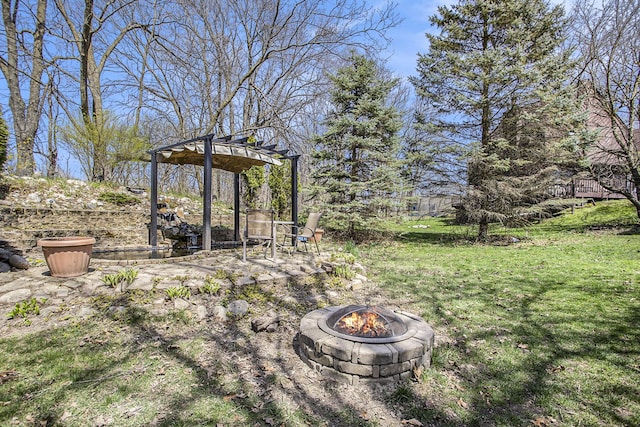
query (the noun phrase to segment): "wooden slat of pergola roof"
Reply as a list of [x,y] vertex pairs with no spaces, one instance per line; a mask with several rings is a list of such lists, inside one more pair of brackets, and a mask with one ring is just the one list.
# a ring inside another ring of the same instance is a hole
[[220,169],[235,173],[243,172],[253,166],[261,166],[267,164],[282,165],[280,158],[286,157],[287,150],[274,151],[276,144],[267,147],[263,146],[261,141],[254,143],[247,143],[248,138],[230,139],[230,137],[214,138],[206,136],[159,148],[148,153],[155,155],[159,163],[204,165],[204,146],[207,138],[211,138],[212,154],[212,168]]

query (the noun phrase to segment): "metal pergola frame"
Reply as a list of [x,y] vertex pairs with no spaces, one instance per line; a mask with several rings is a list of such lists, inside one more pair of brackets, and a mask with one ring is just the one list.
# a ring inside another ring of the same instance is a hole
[[240,241],[240,173],[255,165],[273,164],[277,165],[281,164],[280,160],[291,160],[291,219],[295,231],[298,226],[298,160],[301,155],[293,154],[288,154],[288,149],[276,150],[277,144],[266,145],[261,141],[249,143],[247,137],[233,139],[232,136],[216,137],[212,134],[199,137],[147,151],[151,158],[151,219],[149,233],[149,245],[157,249],[158,207],[158,163],[202,165],[204,169],[203,220],[202,250],[211,250],[211,207],[212,185],[212,169],[216,168],[234,173],[234,238],[236,242]]

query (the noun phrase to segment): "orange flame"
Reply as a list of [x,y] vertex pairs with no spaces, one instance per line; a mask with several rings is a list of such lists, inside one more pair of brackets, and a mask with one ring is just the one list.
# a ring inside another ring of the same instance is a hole
[[365,337],[387,337],[391,335],[391,333],[385,324],[384,320],[376,313],[372,311],[364,311],[362,312],[353,312],[344,316],[336,322],[335,329],[339,332],[354,336]]

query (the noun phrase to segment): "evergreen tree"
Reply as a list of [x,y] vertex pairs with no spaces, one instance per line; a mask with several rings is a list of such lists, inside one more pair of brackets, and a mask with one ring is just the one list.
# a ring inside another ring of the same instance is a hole
[[277,219],[284,219],[286,213],[290,206],[291,182],[289,178],[291,175],[291,161],[285,161],[281,166],[270,165],[267,182],[271,193],[271,206],[275,213]]
[[[241,175],[244,185],[244,190],[242,195],[246,208],[255,209],[260,207],[260,194],[262,187],[266,182],[265,173],[265,166],[252,166],[251,168],[241,173]],[[257,141],[255,135],[249,135],[247,142],[250,144],[255,145]]]
[[398,79],[385,79],[374,61],[353,53],[349,64],[339,69],[335,75],[329,76],[334,86],[331,94],[332,108],[325,120],[326,132],[313,138],[317,148],[314,157],[320,162],[313,176],[317,196],[323,197],[324,220],[329,228],[346,232],[347,237],[355,238],[358,231],[370,229],[373,220],[392,206],[392,197],[401,191],[397,156],[399,144],[398,133],[402,125],[399,114],[393,106],[387,105],[390,92],[398,85]]
[[557,161],[563,158],[563,149],[571,130],[578,122],[576,101],[565,80],[572,65],[567,51],[561,51],[565,25],[562,8],[558,6],[551,8],[545,0],[462,0],[455,6],[438,8],[438,14],[430,19],[440,30],[440,35],[427,35],[430,45],[429,52],[418,56],[418,77],[411,78],[419,97],[437,108],[438,120],[434,123],[442,137],[461,148],[457,154],[467,159],[467,189],[462,205],[467,219],[479,225],[478,238],[487,238],[489,222],[508,220],[518,216],[519,209],[536,203],[547,197],[549,185],[556,173]]

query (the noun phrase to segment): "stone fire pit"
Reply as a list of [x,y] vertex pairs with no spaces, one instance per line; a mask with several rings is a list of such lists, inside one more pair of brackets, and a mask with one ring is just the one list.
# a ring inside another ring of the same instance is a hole
[[434,335],[432,328],[420,317],[404,312],[392,312],[383,308],[351,305],[327,307],[310,312],[301,321],[297,344],[298,353],[305,362],[324,376],[354,385],[363,382],[382,382],[395,383],[401,380],[411,378],[416,370],[430,366]]

